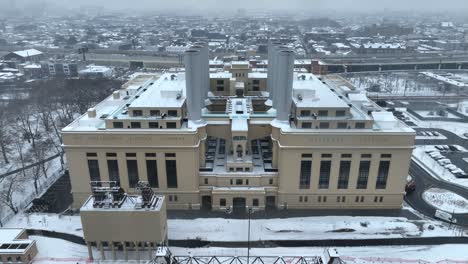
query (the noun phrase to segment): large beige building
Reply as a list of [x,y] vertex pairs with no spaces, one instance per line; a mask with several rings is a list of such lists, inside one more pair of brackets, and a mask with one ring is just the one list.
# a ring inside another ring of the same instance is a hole
[[369,100],[366,96],[333,80],[294,70],[294,53],[277,43],[270,46],[268,72],[254,69],[246,62],[233,62],[215,71],[209,70],[207,46],[202,43],[185,51],[186,72],[165,73],[159,76],[143,75],[137,77],[62,130],[69,167],[75,208],[81,206],[90,194],[89,181],[115,181],[128,192],[133,192],[137,181],[148,181],[154,191],[166,195],[168,209],[194,209],[235,210],[275,208],[360,208],[364,209],[385,208],[401,208],[415,135],[414,131]]

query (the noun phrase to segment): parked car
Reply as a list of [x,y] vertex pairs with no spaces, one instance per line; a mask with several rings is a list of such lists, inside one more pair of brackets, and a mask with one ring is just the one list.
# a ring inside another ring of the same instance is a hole
[[416,189],[416,184],[414,180],[412,180],[408,182],[407,183],[405,187],[405,191],[407,195],[408,194],[412,192]]

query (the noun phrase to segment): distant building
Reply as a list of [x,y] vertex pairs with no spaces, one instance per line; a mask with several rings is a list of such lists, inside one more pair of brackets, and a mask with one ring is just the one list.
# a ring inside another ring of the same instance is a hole
[[100,79],[101,78],[109,78],[111,77],[113,73],[113,69],[105,66],[89,65],[85,69],[78,72],[79,77],[84,78]]
[[170,45],[165,48],[166,52],[170,53],[183,54],[188,48],[187,46],[179,45]]
[[42,68],[40,64],[32,63],[24,63],[18,65],[18,69],[27,79],[34,78],[40,78],[44,75],[43,74]]
[[25,229],[15,228],[0,228],[0,263],[30,263],[35,256],[36,256],[38,252],[35,240],[29,240]]
[[27,49],[29,50],[25,50],[12,52],[8,54],[3,57],[4,60],[14,60],[19,61],[24,63],[25,62],[29,61],[34,62],[38,62],[44,58],[44,54],[40,51],[35,49]]
[[358,54],[398,54],[407,53],[413,50],[401,44],[397,43],[372,43],[370,43],[358,44],[355,43],[351,44],[352,50]]
[[43,62],[41,66],[42,66],[42,70],[45,74],[49,76],[60,77],[77,77],[78,75],[78,67],[77,63],[73,62],[56,62],[51,61],[47,62]]

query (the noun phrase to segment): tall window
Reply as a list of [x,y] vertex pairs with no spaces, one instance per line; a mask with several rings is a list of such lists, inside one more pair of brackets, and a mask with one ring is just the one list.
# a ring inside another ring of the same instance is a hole
[[138,169],[137,160],[127,160],[127,167],[129,186],[132,188],[136,187],[137,184],[139,180]]
[[158,174],[157,171],[157,160],[146,160],[147,176],[148,181],[149,185],[153,188],[159,188]]
[[357,189],[366,189],[367,187],[368,180],[369,174],[370,165],[370,161],[360,161],[359,173],[358,174]]
[[376,184],[376,189],[385,189],[386,187],[389,170],[390,165],[390,161],[380,161],[379,167]]
[[325,189],[329,188],[330,173],[331,167],[331,161],[327,160],[328,161],[321,161],[320,169],[319,184],[319,189]]
[[167,186],[169,188],[177,188],[178,186],[177,177],[177,173],[176,160],[166,160],[166,168]]
[[338,189],[347,189],[348,187],[349,178],[351,165],[351,161],[347,161],[343,160],[344,161],[340,161],[340,165],[338,183]]
[[312,162],[311,160],[303,160],[301,161],[300,176],[300,184],[299,188],[302,189],[309,189],[310,187],[311,170]]
[[118,161],[116,160],[107,160],[108,169],[109,175],[109,180],[112,181],[116,181],[119,186],[120,184],[120,179],[119,174]]
[[91,181],[101,181],[99,169],[99,165],[98,160],[88,160],[88,166],[90,178]]

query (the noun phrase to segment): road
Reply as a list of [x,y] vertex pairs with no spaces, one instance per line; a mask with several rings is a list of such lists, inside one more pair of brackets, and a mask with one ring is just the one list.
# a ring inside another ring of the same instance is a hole
[[[468,188],[464,188],[457,185],[451,184],[441,180],[436,179],[432,176],[420,166],[412,160],[410,166],[409,174],[413,177],[416,183],[416,190],[405,197],[405,201],[413,208],[427,216],[433,217],[436,209],[427,204],[422,198],[422,193],[426,190],[435,187],[448,190],[461,196],[468,200]],[[462,138],[451,132],[442,129],[424,128],[417,128],[414,130],[429,131],[437,131],[447,137],[447,139],[443,140],[420,139],[416,140],[416,145],[459,145],[468,149],[468,140]],[[455,217],[459,225],[468,226],[468,214],[457,214]]]

